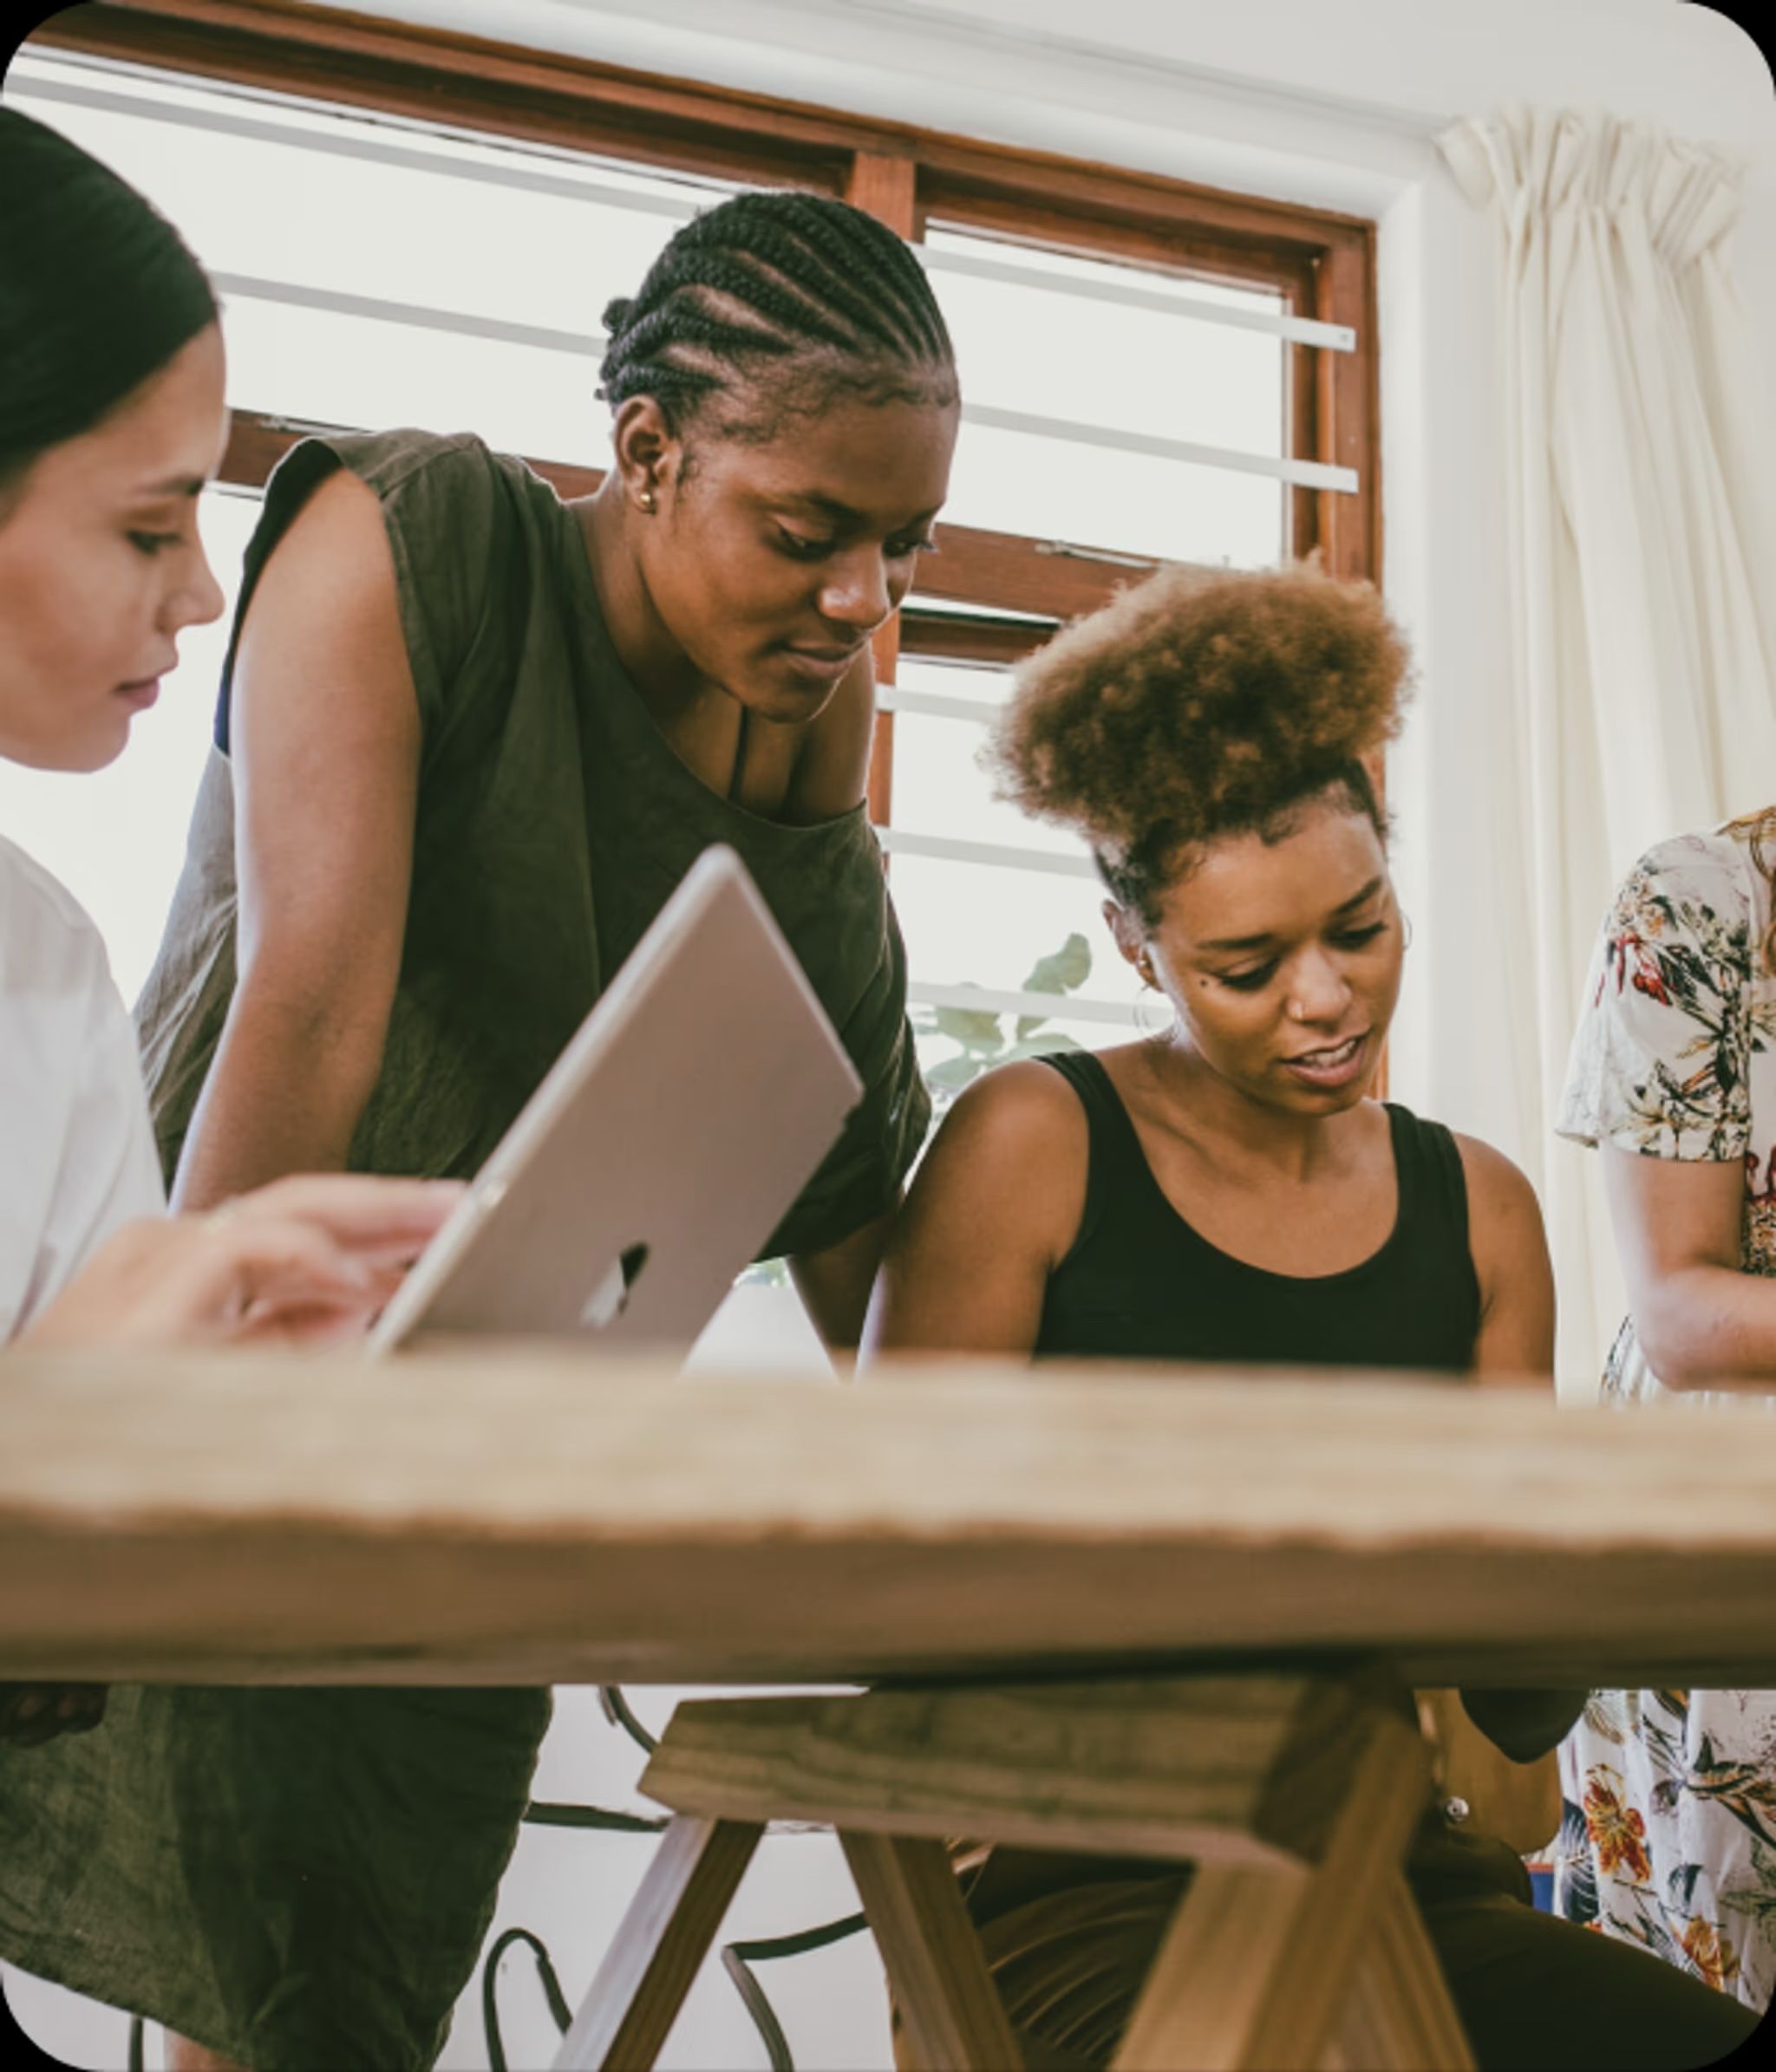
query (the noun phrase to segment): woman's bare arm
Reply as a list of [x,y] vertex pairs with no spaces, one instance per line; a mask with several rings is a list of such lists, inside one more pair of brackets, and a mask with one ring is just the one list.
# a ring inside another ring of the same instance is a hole
[[1482,1309],[1472,1370],[1484,1382],[1520,1382],[1551,1389],[1555,1352],[1555,1288],[1544,1224],[1538,1200],[1528,1179],[1511,1160],[1485,1143],[1464,1136],[1458,1138],[1468,1195],[1470,1246],[1480,1286]]
[[1602,1150],[1606,1190],[1618,1250],[1628,1283],[1629,1304],[1642,1352],[1660,1381],[1673,1390],[1738,1388],[1760,1391],[1776,1387],[1776,1281],[1743,1271],[1740,1261],[1747,1186],[1740,1161],[1683,1161],[1643,1157],[1606,1144]]
[[1084,1210],[1088,1127],[1076,1095],[1050,1068],[1028,1062],[1002,1068],[971,1086],[952,1106],[924,1160],[890,1238],[865,1328],[865,1352],[1029,1354],[1038,1338],[1047,1278],[1074,1241]]
[[216,1059],[193,1118],[174,1189],[177,1207],[204,1208],[289,1172],[340,1169],[381,1066],[407,921],[421,740],[418,705],[402,631],[392,557],[375,494],[343,471],[319,485],[270,557],[245,616],[234,670],[231,740],[235,779],[238,982]]
[[793,1280],[809,1315],[831,1352],[841,1355],[853,1354],[859,1344],[872,1287],[892,1222],[891,1215],[877,1218],[832,1247],[791,1257],[788,1262]]

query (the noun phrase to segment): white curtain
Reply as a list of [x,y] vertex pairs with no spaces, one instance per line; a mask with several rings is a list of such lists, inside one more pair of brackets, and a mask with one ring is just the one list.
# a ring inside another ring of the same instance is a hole
[[1560,1296],[1562,1390],[1588,1395],[1623,1308],[1623,1293],[1593,1155],[1551,1138],[1590,948],[1615,884],[1651,843],[1776,801],[1776,604],[1770,489],[1776,453],[1770,437],[1764,379],[1727,265],[1726,244],[1740,209],[1740,166],[1727,153],[1671,139],[1651,124],[1588,113],[1515,109],[1452,126],[1438,141],[1466,196],[1488,213],[1499,253],[1505,440],[1498,459],[1507,488],[1512,681],[1498,687],[1498,854],[1507,859],[1505,936],[1523,950],[1511,981],[1514,1032],[1538,1099],[1543,1193]]

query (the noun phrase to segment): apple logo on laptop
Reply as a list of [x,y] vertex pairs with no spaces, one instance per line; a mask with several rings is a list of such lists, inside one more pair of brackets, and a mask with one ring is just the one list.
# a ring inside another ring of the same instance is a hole
[[608,1328],[626,1308],[630,1294],[650,1256],[650,1247],[643,1241],[628,1246],[595,1284],[579,1314],[581,1327],[594,1330]]

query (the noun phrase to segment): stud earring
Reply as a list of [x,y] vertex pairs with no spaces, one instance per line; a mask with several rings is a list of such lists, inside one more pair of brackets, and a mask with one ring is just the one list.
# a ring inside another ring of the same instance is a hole
[[640,507],[645,513],[652,515],[656,509],[656,497],[651,489],[645,489],[639,492],[637,499]]

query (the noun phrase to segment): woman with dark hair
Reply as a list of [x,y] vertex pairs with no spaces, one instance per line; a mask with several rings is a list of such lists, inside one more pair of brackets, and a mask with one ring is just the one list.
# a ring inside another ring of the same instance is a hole
[[[917,1177],[885,1261],[869,1326],[872,1348],[1406,1370],[1512,1381],[1551,1373],[1554,1293],[1538,1204],[1525,1176],[1494,1150],[1370,1095],[1401,981],[1405,933],[1388,864],[1386,823],[1362,758],[1394,732],[1407,657],[1374,592],[1301,569],[1247,575],[1165,570],[1068,630],[1025,666],[993,743],[1002,791],[1030,811],[1078,829],[1091,842],[1109,893],[1104,914],[1119,950],[1174,1011],[1163,1038],[1004,1066],[957,1100]],[[1712,2062],[1751,2032],[1751,2018],[1701,1984],[1532,1910],[1524,1867],[1505,1846],[1452,1827],[1429,1808],[1407,1868],[1480,2065],[1683,2069]],[[1187,1867],[996,1849],[968,1861],[969,1903],[1031,2068],[1107,2066],[1190,1873]],[[1464,1693],[1472,1718],[1514,1760],[1544,1756],[1573,1721],[1580,1692]]]
[[[134,718],[153,704],[183,628],[215,618],[222,602],[195,531],[196,497],[216,465],[225,427],[223,350],[210,283],[172,226],[127,184],[56,131],[2,107],[0,113],[0,757],[41,770],[96,771],[123,751]],[[334,1180],[291,1186],[238,1202],[210,1223],[166,1219],[135,1048],[96,931],[64,889],[16,847],[0,839],[0,1340],[158,1342],[189,1337],[284,1336],[359,1322],[373,1302],[361,1280],[364,1243],[411,1249],[447,1209],[455,1191]],[[279,1298],[270,1280],[273,1268],[304,1279],[301,1306]]]
[[[183,628],[216,617],[222,602],[195,532],[195,498],[217,462],[224,427],[222,348],[210,284],[175,231],[132,188],[55,131],[2,108],[0,114],[0,757],[38,769],[93,772],[122,752],[134,716],[153,705]],[[0,1343],[139,1345],[210,1339],[306,1340],[362,1326],[454,1201],[455,1189],[339,1177],[288,1181],[230,1204],[226,1215],[167,1220],[135,1044],[96,929],[63,887],[10,843],[0,842]],[[99,1724],[108,1694],[97,1685],[0,1684],[0,1743],[24,1749]],[[0,1948],[14,1949],[12,1871],[31,1851],[18,1809],[34,1795],[42,1758],[0,1754]]]
[[[676,233],[631,300],[611,304],[603,388],[613,413],[613,464],[596,496],[565,504],[526,466],[471,438],[410,431],[305,440],[278,468],[249,551],[216,730],[172,919],[138,1010],[163,1162],[180,1203],[196,1209],[300,1168],[467,1175],[495,1142],[698,853],[721,840],[745,859],[852,1056],[866,1090],[841,1139],[774,1236],[831,1343],[853,1344],[884,1234],[930,1112],[904,1014],[904,958],[863,797],[873,713],[869,639],[900,603],[946,490],[958,401],[950,342],[921,269],[891,231],[840,202],[787,192],[738,195]],[[550,1710],[546,1691],[143,1691],[114,1705],[103,1746],[73,1744],[38,1793],[46,1839],[101,1796],[112,1819],[102,1847],[38,1851],[12,1940],[30,1967],[166,2022],[173,2067],[417,2069],[435,2056],[486,1929]]]

